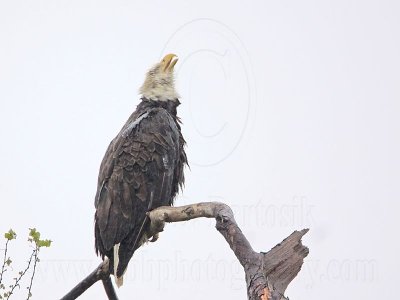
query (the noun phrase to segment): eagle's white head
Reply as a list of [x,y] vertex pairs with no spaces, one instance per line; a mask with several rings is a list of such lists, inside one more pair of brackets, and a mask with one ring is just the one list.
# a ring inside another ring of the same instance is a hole
[[177,56],[174,54],[167,54],[161,61],[155,65],[147,72],[145,80],[143,84],[140,89],[140,92],[144,98],[159,101],[175,100],[179,98],[179,94],[175,91],[174,80],[174,67],[178,60]]

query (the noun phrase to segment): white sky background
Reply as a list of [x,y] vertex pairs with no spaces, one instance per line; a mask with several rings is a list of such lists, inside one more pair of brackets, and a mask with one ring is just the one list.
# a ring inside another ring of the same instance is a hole
[[[311,249],[302,270],[286,291],[292,299],[336,299],[344,295],[350,299],[372,299],[393,297],[398,283],[400,243],[392,239],[397,234],[399,201],[400,25],[400,3],[396,1],[275,1],[264,2],[201,1],[202,5],[181,1],[13,1],[1,0],[0,5],[0,231],[5,233],[11,226],[20,236],[10,247],[10,253],[21,269],[30,252],[25,239],[29,227],[35,227],[55,243],[43,252],[33,290],[33,299],[58,299],[87,275],[101,260],[94,255],[93,214],[98,169],[106,148],[138,103],[137,91],[148,68],[168,52],[178,53],[177,86],[182,98],[179,114],[182,118],[191,170],[186,170],[187,185],[176,201],[177,205],[203,201],[222,201],[232,206],[239,224],[256,250],[267,251],[296,229],[312,228],[303,241]],[[246,298],[244,272],[211,220],[196,220],[185,223],[168,225],[157,243],[146,246],[135,253],[125,278],[125,284],[118,292],[120,299],[189,299]],[[80,299],[106,299],[101,283],[97,283]],[[21,289],[14,299],[25,299],[25,290]]]

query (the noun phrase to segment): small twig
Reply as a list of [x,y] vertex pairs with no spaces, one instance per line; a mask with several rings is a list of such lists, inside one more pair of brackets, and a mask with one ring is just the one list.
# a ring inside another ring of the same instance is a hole
[[30,280],[30,284],[28,288],[28,293],[27,300],[29,300],[30,299],[32,295],[31,292],[33,281],[35,274],[36,267],[38,260],[38,253],[39,249],[37,245],[36,247],[34,257],[34,262],[32,275]]
[[32,253],[28,262],[28,264],[24,271],[20,272],[19,273],[20,276],[17,278],[16,279],[14,284],[11,288],[10,292],[9,292],[7,297],[6,299],[8,300],[13,293],[14,289],[18,286],[19,288],[19,283],[22,278],[28,270],[30,267],[32,260],[35,255],[36,251],[36,248],[35,248]]
[[8,244],[10,240],[7,239],[5,247],[4,257],[1,271],[0,276],[0,284],[1,284],[3,277],[4,272],[5,274],[6,268],[5,270],[6,260],[7,256]]

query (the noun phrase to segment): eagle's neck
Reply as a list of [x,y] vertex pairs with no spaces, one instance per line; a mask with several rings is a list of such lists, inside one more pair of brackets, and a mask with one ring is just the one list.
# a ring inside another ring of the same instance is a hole
[[142,100],[138,107],[141,110],[145,110],[153,108],[163,108],[167,110],[171,115],[176,116],[177,114],[177,108],[180,104],[179,100],[178,99],[170,100],[166,100],[162,101],[149,99],[142,96],[141,100]]
[[171,84],[154,84],[151,88],[143,87],[140,90],[143,97],[156,101],[171,101],[168,99],[174,99],[179,97],[178,93],[175,90],[174,86]]
[[174,78],[172,73],[166,74],[158,72],[154,72],[150,71],[145,80],[139,91],[144,98],[149,99],[156,101],[168,101],[172,99],[177,99],[179,96],[175,89]]

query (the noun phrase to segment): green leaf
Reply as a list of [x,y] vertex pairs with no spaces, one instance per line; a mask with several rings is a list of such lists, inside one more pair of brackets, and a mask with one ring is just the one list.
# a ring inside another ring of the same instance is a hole
[[49,240],[45,239],[47,240],[39,240],[37,243],[38,247],[50,247],[52,242],[53,241]]
[[10,257],[4,262],[8,265],[6,266],[10,266],[10,264],[12,263],[12,259],[11,261]]
[[38,242],[40,239],[40,232],[37,231],[36,228],[28,228],[30,229],[29,236],[36,242],[34,243],[38,243]]
[[16,239],[16,235],[17,236],[15,232],[11,229],[9,231],[4,234],[4,236],[7,240],[11,240]]

